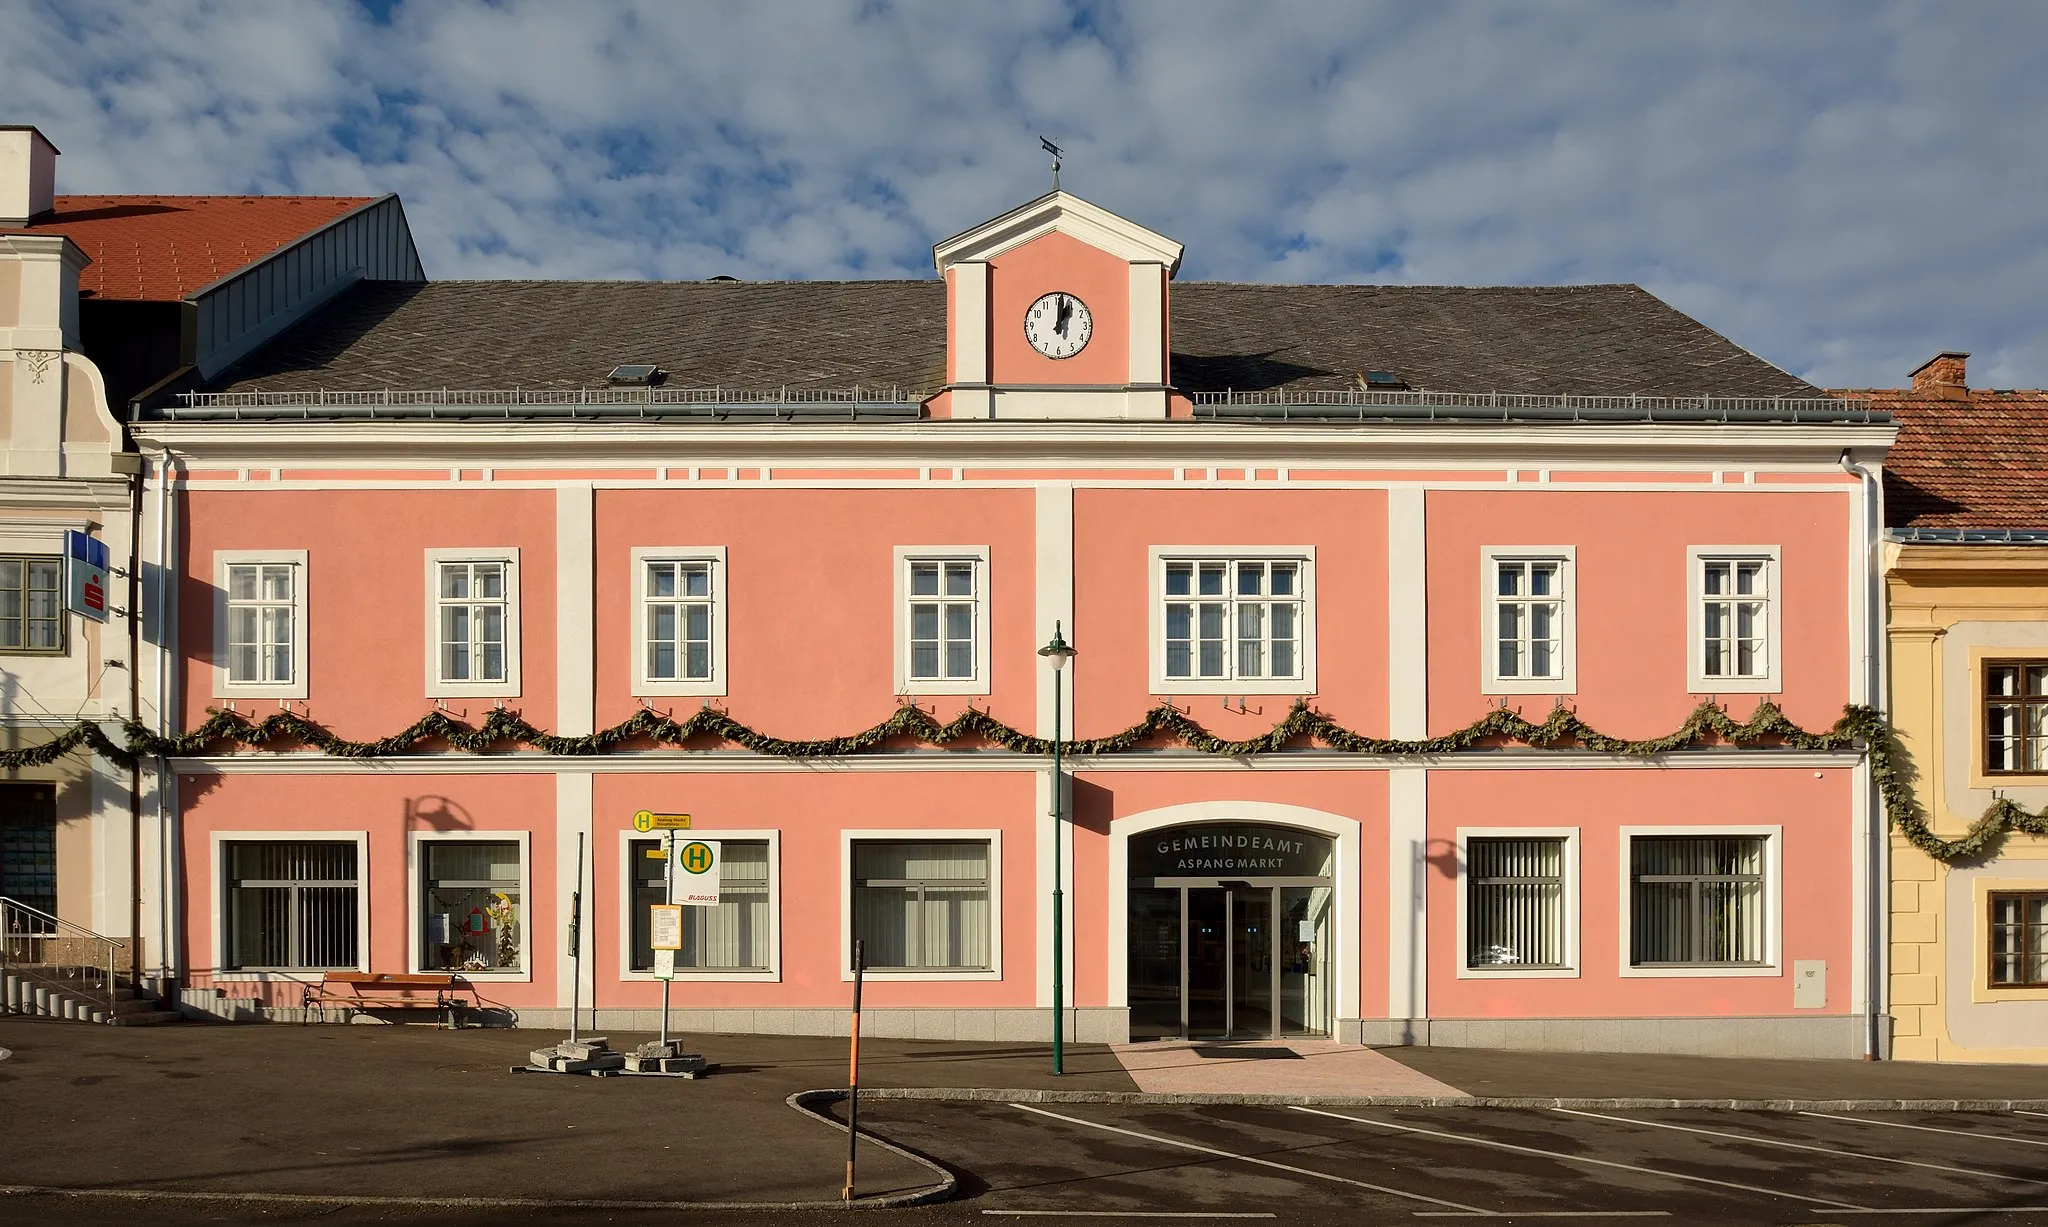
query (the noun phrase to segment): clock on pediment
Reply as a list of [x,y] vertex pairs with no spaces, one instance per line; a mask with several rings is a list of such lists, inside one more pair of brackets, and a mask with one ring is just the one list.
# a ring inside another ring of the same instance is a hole
[[962,418],[1119,419],[1165,418],[1168,414],[1167,323],[1168,283],[1181,262],[1181,245],[1066,192],[1056,191],[935,246],[934,261],[947,286],[946,386],[933,401],[933,415]]

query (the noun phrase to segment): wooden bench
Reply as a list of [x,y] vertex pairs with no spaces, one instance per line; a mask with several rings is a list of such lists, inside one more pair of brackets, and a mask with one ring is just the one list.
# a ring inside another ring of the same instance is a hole
[[308,1016],[314,1008],[340,1007],[349,1011],[434,1009],[437,1027],[458,1024],[456,1009],[474,1007],[474,991],[459,976],[448,973],[382,973],[327,971],[318,984],[305,986],[302,1007]]

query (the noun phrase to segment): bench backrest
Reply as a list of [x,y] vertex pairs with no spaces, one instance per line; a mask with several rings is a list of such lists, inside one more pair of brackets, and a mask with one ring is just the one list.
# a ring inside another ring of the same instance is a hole
[[323,975],[323,984],[352,987],[358,989],[385,987],[390,988],[447,988],[456,986],[457,976],[443,973],[374,973],[343,971],[330,971]]

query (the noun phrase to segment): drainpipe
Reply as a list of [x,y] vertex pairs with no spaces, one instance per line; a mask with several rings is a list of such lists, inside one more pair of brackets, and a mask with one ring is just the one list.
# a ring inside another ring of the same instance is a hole
[[[1885,1012],[1888,926],[1888,821],[1875,780],[1866,770],[1866,941],[1865,1060],[1882,1058],[1882,1020]],[[1882,714],[1888,714],[1888,690],[1885,673],[1885,624],[1881,565],[1882,531],[1882,486],[1877,476],[1854,461],[1846,448],[1839,457],[1840,468],[1858,478],[1863,490],[1863,536],[1865,556],[1865,702]]]
[[[144,469],[138,464],[131,483],[129,531],[130,541],[127,590],[129,702],[128,721],[139,721],[141,624],[140,585]],[[139,991],[143,964],[140,853],[142,814],[142,764],[138,757],[130,766],[129,979]]]
[[[155,596],[155,624],[158,635],[156,682],[157,731],[160,736],[169,734],[169,672],[174,656],[169,617],[173,569],[170,564],[170,511],[168,492],[174,467],[167,448],[156,457],[157,582]],[[168,835],[169,821],[167,802],[168,759],[158,755],[155,781],[158,854],[159,994],[169,985],[172,964],[171,939],[172,884],[174,880],[173,844]]]

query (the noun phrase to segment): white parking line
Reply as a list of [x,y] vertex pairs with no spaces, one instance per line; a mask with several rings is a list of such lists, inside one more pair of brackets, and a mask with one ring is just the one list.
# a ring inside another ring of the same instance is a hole
[[1802,1110],[1801,1115],[1865,1124],[1954,1135],[1989,1141],[2000,1141],[2039,1146],[2048,1146],[2048,1141],[2030,1138],[2022,1138],[1979,1131],[1968,1131],[1820,1112]]
[[1074,1124],[1255,1165],[1362,1188],[1389,1195],[1489,1217],[1496,1216],[1497,1212],[1334,1175],[1213,1148],[1177,1139],[1169,1138],[1055,1113],[1021,1103],[1012,1103],[1013,1108]]
[[1109,1218],[1178,1219],[1272,1219],[1278,1216],[1271,1212],[1169,1212],[1147,1211],[1099,1211],[1043,1209],[982,1209],[982,1215],[1010,1216]]
[[2048,1206],[2029,1206],[2009,1207],[1994,1207],[1879,1208],[1842,1209],[1835,1212],[1840,1214],[1873,1215],[1891,1214],[1910,1215],[1992,1215],[2034,1213],[2048,1213]]
[[1853,1208],[1850,1204],[1774,1189],[1747,1185],[1700,1176],[1671,1172],[1614,1161],[1528,1147],[1486,1139],[1351,1116],[1310,1107],[1290,1105],[1294,1110],[1391,1130],[1552,1158],[1560,1161],[1621,1169],[1668,1179],[1700,1183],[1776,1197],[1786,1198],[1845,1211]]
[[2024,1110],[2019,1110],[2015,1109],[2015,1114],[2036,1117],[2048,1118],[2048,1112],[2044,1112]]
[[[1518,1219],[1529,1218],[1630,1218],[1669,1217],[1672,1212],[1661,1210],[1633,1210],[1629,1211],[1564,1211],[1502,1212],[1502,1216]],[[1413,1211],[1414,1217],[1474,1217],[1464,1212],[1449,1211]]]
[[1639,1126],[1729,1139],[1752,1144],[1763,1145],[1974,1176],[2016,1183],[2048,1185],[2046,1181],[1987,1171],[1787,1141],[1751,1134],[1709,1129],[1666,1122],[1650,1121],[1587,1111],[1556,1108],[1554,1112]]

